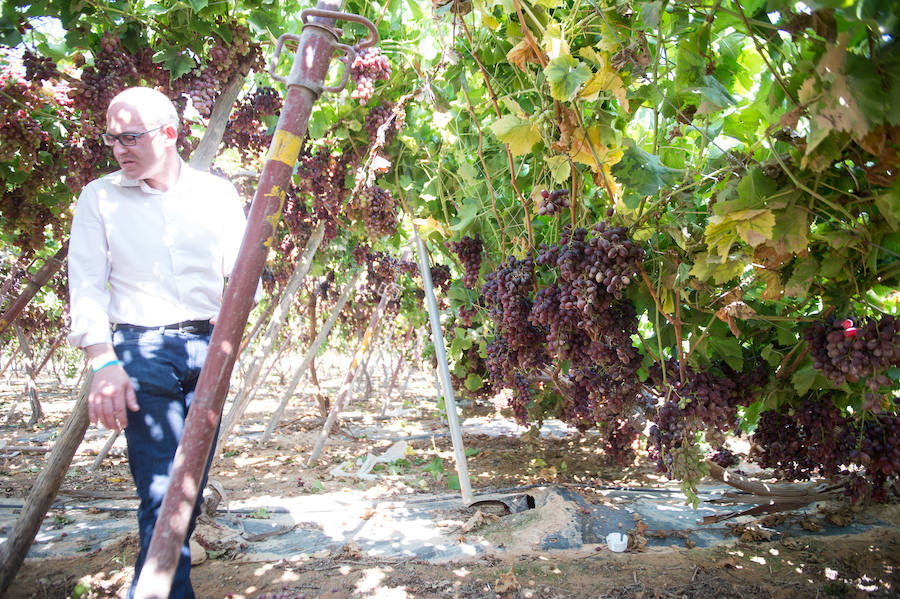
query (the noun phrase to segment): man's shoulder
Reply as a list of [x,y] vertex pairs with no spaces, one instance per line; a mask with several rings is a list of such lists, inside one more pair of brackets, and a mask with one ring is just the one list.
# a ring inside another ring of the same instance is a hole
[[183,166],[188,177],[188,181],[193,185],[199,185],[231,190],[236,193],[236,189],[231,181],[226,177],[193,167],[186,163]]
[[95,192],[111,186],[122,186],[123,184],[127,184],[128,180],[124,178],[124,176],[121,170],[118,170],[99,177],[89,182],[83,187],[82,192]]

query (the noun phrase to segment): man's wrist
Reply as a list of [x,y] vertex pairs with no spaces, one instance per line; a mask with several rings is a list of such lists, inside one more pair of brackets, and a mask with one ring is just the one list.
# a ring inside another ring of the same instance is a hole
[[91,360],[91,367],[94,374],[105,368],[111,366],[121,366],[124,364],[116,358],[115,358],[104,361],[98,360]]

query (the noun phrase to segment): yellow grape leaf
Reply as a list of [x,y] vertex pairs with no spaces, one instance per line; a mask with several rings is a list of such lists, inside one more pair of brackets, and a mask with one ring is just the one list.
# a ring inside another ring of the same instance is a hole
[[508,61],[518,67],[520,70],[527,71],[526,63],[540,64],[540,61],[533,48],[533,46],[524,39],[510,49],[506,56]]
[[751,246],[755,247],[768,240],[771,239],[775,221],[774,213],[767,209],[760,210],[749,210],[733,212],[729,215],[732,219],[743,218],[737,224],[737,229],[738,233],[743,240]]
[[727,256],[725,260],[721,260],[716,256],[700,251],[695,257],[695,261],[689,274],[701,281],[713,280],[715,284],[720,285],[741,276],[745,267],[751,262],[750,257],[742,254],[734,254]]
[[629,102],[626,96],[626,90],[622,80],[616,71],[611,68],[606,60],[601,56],[600,69],[587,82],[582,89],[578,92],[577,97],[591,103],[596,100],[601,92],[608,91],[612,93],[617,99],[625,112],[630,112]]
[[450,234],[443,223],[430,216],[424,219],[420,218],[414,219],[414,223],[423,237],[428,237],[432,232],[437,232],[446,237]]
[[595,64],[600,64],[605,62],[604,56],[591,47],[583,47],[578,51],[578,55],[583,58]]
[[500,23],[488,12],[482,12],[481,15],[482,23],[487,27],[493,31],[497,31],[500,27]]
[[490,129],[497,137],[501,141],[508,144],[512,154],[517,156],[530,152],[535,143],[541,140],[541,135],[539,129],[529,121],[514,115],[505,115],[490,125]]
[[660,291],[660,303],[661,303],[663,312],[667,314],[673,314],[675,308],[674,305],[674,294],[670,290],[666,288],[662,288]]
[[776,300],[780,299],[783,293],[783,289],[780,271],[759,267],[755,268],[757,279],[766,285],[760,297],[766,300]]
[[525,118],[525,114],[524,111],[518,103],[511,97],[511,96],[507,95],[500,98],[500,102],[506,107],[509,112],[521,118]]
[[542,49],[551,60],[564,56],[570,56],[570,50],[561,27],[559,23],[554,23],[546,26],[541,43]]
[[550,172],[552,180],[556,183],[562,183],[568,180],[571,174],[571,165],[568,157],[560,155],[545,157],[545,161]]
[[599,171],[603,165],[612,166],[620,161],[624,152],[621,146],[617,145],[610,147],[603,142],[603,131],[599,126],[595,125],[588,128],[586,133],[583,128],[577,130],[573,138],[569,153],[572,160],[590,166],[593,171]]
[[770,239],[775,223],[775,218],[770,209],[750,209],[730,212],[723,216],[715,215],[709,218],[705,233],[708,250],[719,255],[723,263],[729,255],[731,246],[741,240],[754,247]]

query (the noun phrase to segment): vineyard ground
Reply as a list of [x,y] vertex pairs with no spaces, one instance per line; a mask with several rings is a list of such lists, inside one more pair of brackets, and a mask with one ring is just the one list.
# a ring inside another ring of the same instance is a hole
[[[343,414],[341,430],[333,434],[317,466],[303,466],[323,423],[309,387],[292,400],[272,438],[262,447],[257,442],[282,394],[286,376],[264,385],[214,465],[210,477],[226,494],[213,520],[201,520],[194,538],[207,547],[191,574],[198,598],[253,598],[281,592],[279,597],[390,598],[487,597],[648,599],[653,598],[900,597],[900,508],[896,504],[854,510],[822,505],[789,515],[784,522],[763,521],[763,534],[725,537],[714,543],[702,541],[703,534],[672,535],[664,542],[652,536],[654,525],[645,533],[650,541],[644,552],[611,553],[601,540],[560,550],[546,547],[549,532],[566,529],[572,509],[555,509],[553,501],[563,494],[575,500],[566,504],[589,515],[610,505],[610,488],[643,489],[672,497],[677,486],[659,477],[645,458],[628,468],[608,466],[589,435],[560,434],[559,426],[540,442],[497,432],[516,428],[501,416],[499,405],[484,400],[463,408],[469,473],[475,493],[505,490],[507,496],[537,498],[539,509],[510,515],[469,530],[475,509],[464,507],[450,487],[454,451],[436,406],[432,373],[414,373],[400,396],[395,392],[386,419],[379,418],[390,368],[381,363],[370,368],[371,390],[359,389],[358,397]],[[96,469],[91,466],[110,433],[91,427],[78,451],[55,504],[7,596],[11,599],[70,597],[79,580],[88,597],[122,597],[136,552],[133,494],[121,437]],[[49,447],[72,405],[73,382],[52,377],[38,381],[45,416],[36,427],[26,428],[28,401],[21,398],[24,381],[10,374],[0,385],[0,415],[14,414],[0,429],[3,447]],[[20,505],[45,461],[46,453],[5,450],[0,466],[0,502],[10,507],[0,510],[0,537],[5,537]],[[440,538],[430,559],[385,550],[362,531],[380,525],[390,533],[429,530]],[[408,443],[403,461],[374,466],[372,480],[336,475],[336,466],[354,473],[367,455],[381,456],[400,438]],[[334,397],[348,365],[342,359],[319,360],[322,393]],[[680,500],[663,508],[695,518]],[[331,535],[331,541],[317,546],[311,531]],[[305,544],[303,551],[284,547],[288,537]],[[312,528],[304,528],[318,508],[325,513]],[[460,547],[476,546],[470,557],[461,556]],[[743,517],[741,524],[761,523],[759,519]],[[236,541],[235,526],[245,533]],[[299,506],[300,520],[289,506]],[[505,526],[509,535],[498,543]]]

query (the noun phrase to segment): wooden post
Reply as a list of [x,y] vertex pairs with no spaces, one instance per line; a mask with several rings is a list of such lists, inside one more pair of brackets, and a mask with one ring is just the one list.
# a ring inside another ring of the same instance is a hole
[[60,487],[74,455],[83,438],[89,423],[87,400],[93,373],[89,373],[84,380],[79,397],[51,452],[47,462],[25,500],[23,508],[8,538],[0,547],[0,597],[6,592],[22,564],[47,512],[52,504]]
[[285,391],[278,407],[274,413],[259,443],[263,444],[267,442],[278,423],[288,402],[292,396],[299,382],[313,360],[322,344],[330,333],[334,324],[355,287],[360,271],[356,272],[343,290],[329,318],[320,330],[316,338],[306,353],[300,365],[295,371],[292,379]]

